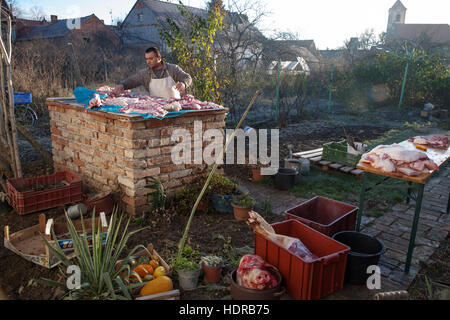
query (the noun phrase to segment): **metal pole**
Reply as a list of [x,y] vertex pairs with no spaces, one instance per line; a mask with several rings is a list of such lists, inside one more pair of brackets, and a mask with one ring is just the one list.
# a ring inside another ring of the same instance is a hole
[[364,209],[365,196],[366,190],[366,181],[368,173],[363,173],[362,182],[362,184],[360,196],[360,200],[358,214],[357,220],[356,231],[360,232],[360,227]]
[[331,109],[332,95],[332,91],[334,75],[334,60],[332,63],[332,67],[330,79],[329,95],[328,106],[328,113],[331,113]]
[[407,254],[407,257],[405,265],[405,273],[409,273],[414,247],[415,240],[418,224],[421,208],[423,196],[424,186],[426,185],[422,184],[419,184],[417,197],[416,202],[415,213],[413,221],[412,228],[410,236],[409,246]]
[[402,103],[404,92],[404,90],[406,82],[408,69],[409,65],[409,61],[408,61],[405,68],[403,81],[402,85],[400,98],[398,108],[400,108]]
[[281,64],[281,60],[279,57],[278,61],[277,70],[277,74],[276,93],[276,108],[275,117],[277,123],[279,120],[279,97],[280,79]]

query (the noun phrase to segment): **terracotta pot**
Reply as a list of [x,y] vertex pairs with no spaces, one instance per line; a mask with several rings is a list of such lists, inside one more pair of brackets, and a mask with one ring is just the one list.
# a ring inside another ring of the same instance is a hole
[[231,203],[233,210],[235,219],[239,221],[244,221],[248,219],[249,217],[249,210],[250,212],[253,208],[253,206],[241,206],[237,205],[232,202]]
[[237,269],[233,269],[230,274],[231,284],[229,288],[231,296],[233,300],[279,300],[281,296],[285,293],[285,289],[282,285],[282,276],[280,272],[274,268],[270,268],[271,273],[277,278],[278,284],[273,288],[262,290],[249,289],[238,285],[236,278],[237,274]]
[[212,282],[216,283],[220,281],[221,275],[222,266],[213,267],[211,266],[207,266],[207,265],[203,263],[204,278],[204,282]]
[[259,181],[263,179],[265,178],[263,177],[265,176],[261,175],[261,169],[259,168],[255,168],[257,169],[252,169],[252,173],[253,181]]

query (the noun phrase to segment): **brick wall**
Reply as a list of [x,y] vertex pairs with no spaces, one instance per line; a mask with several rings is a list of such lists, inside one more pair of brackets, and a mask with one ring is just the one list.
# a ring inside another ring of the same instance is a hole
[[[194,127],[194,121],[202,121],[202,130],[213,128],[219,129],[224,133],[226,110],[216,110],[188,113],[175,118],[157,119],[145,119],[135,116],[131,117],[96,111],[88,111],[80,106],[57,102],[61,100],[47,100],[47,104],[49,109],[53,159],[55,170],[61,170],[68,169],[81,177],[85,186],[92,192],[112,192],[117,194],[123,209],[131,215],[135,215],[150,210],[152,189],[144,187],[151,183],[150,177],[159,177],[163,183],[168,195],[172,195],[181,190],[182,186],[191,181],[194,177],[207,169],[207,164],[183,164],[177,165],[172,162],[171,151],[176,142],[171,141],[171,135],[174,129],[183,128],[189,131],[193,137]],[[191,147],[192,155],[194,151],[193,141]],[[203,148],[210,143],[205,141]]]

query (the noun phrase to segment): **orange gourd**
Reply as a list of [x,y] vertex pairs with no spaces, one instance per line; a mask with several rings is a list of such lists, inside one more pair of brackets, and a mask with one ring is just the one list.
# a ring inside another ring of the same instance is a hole
[[142,278],[146,276],[148,274],[153,274],[154,270],[152,266],[148,264],[140,264],[132,271],[134,271]]
[[140,296],[147,296],[163,292],[169,291],[173,289],[173,285],[172,281],[169,277],[165,276],[161,276],[149,282],[142,288],[140,292]]

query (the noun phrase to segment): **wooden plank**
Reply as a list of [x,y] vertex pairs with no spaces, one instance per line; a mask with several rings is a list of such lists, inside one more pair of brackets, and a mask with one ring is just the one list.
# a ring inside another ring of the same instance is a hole
[[337,163],[333,163],[329,165],[330,167],[334,169],[338,169],[344,166],[344,165]]
[[308,159],[312,162],[317,162],[321,161],[321,156],[319,157]]
[[355,175],[359,175],[363,173],[365,171],[358,169],[354,169],[356,170],[352,170],[351,173]]
[[159,293],[147,296],[139,297],[138,297],[134,300],[179,300],[180,295],[180,291],[177,289],[169,291],[160,293]]
[[332,163],[332,162],[324,160],[320,161],[319,160],[319,164],[324,165],[322,166],[327,166]]
[[318,151],[322,152],[323,148],[317,148],[319,149],[307,150],[309,151],[298,152],[293,154],[294,157],[303,157],[301,156],[305,155],[313,153],[320,152]]
[[323,155],[322,154],[322,152],[315,152],[317,153],[308,154],[301,157],[301,158],[308,159],[313,158],[319,156]]
[[349,173],[351,171],[356,169],[354,167],[350,167],[346,166],[344,167],[342,167],[338,170],[345,172],[345,173]]

